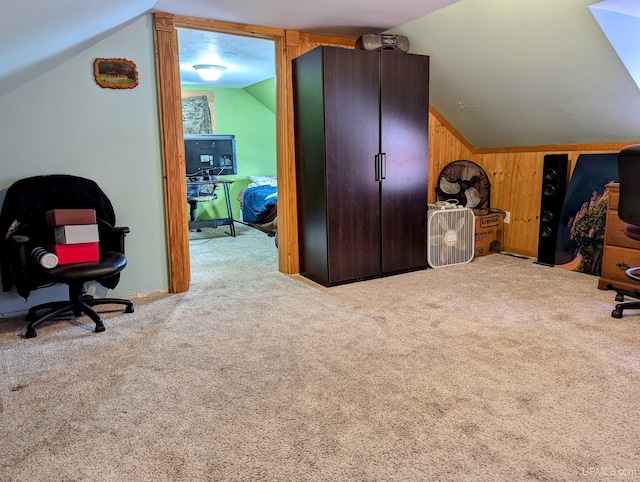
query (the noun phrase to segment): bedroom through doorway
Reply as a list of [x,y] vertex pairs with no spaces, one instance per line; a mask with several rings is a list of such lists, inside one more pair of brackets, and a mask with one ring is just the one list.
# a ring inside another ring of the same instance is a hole
[[[210,261],[232,262],[255,257],[255,261],[278,270],[277,233],[277,190],[275,44],[273,40],[212,31],[177,27],[182,102],[183,132],[185,139],[185,179],[187,183],[187,198],[185,204],[191,224],[189,235],[189,251],[192,283],[202,279],[211,268]],[[193,138],[197,147],[188,146]],[[231,137],[233,144],[223,145]]]

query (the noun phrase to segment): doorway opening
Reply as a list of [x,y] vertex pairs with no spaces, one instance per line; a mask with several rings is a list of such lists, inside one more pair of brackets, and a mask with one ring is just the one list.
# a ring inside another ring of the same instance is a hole
[[[210,250],[231,256],[239,246],[244,245],[244,251],[263,244],[269,248],[259,256],[271,258],[278,269],[278,254],[273,231],[253,227],[243,215],[242,202],[245,191],[254,184],[267,181],[276,186],[277,156],[276,127],[276,73],[275,44],[273,40],[212,31],[177,27],[184,138],[203,138],[197,151],[185,149],[187,197],[185,207],[190,224],[189,241],[189,255],[194,281],[202,264],[200,258]],[[222,138],[233,138],[233,149],[222,148]],[[216,70],[216,79],[201,74],[203,70]],[[235,169],[220,168],[225,163]],[[277,229],[277,222],[269,228]],[[187,172],[199,167],[197,172]]]

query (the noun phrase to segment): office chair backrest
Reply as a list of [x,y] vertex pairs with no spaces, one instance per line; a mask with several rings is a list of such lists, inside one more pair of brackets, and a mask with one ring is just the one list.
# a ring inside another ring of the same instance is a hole
[[8,189],[3,208],[3,215],[14,217],[23,224],[43,225],[45,221],[45,213],[52,209],[71,209],[80,207],[95,209],[97,217],[113,225],[115,224],[115,214],[111,202],[97,184],[92,180],[72,175],[54,174],[21,179],[17,181]]
[[619,183],[620,187],[618,211],[618,215],[621,220],[629,224],[640,225],[640,144],[626,146],[619,152],[618,159]]

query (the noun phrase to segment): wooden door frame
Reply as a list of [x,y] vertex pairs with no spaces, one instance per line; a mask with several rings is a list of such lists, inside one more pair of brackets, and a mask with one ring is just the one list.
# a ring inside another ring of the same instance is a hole
[[266,27],[253,26],[205,19],[178,16],[157,12],[154,15],[154,29],[162,160],[163,164],[169,279],[169,293],[188,292],[190,280],[188,221],[186,206],[186,192],[180,82],[177,32],[176,27],[190,28],[266,39],[274,41],[276,68],[276,146],[278,189],[278,248],[279,270],[286,274],[299,273],[295,162],[293,134],[293,111],[291,59],[318,45],[336,45],[353,48],[355,39],[317,35]]

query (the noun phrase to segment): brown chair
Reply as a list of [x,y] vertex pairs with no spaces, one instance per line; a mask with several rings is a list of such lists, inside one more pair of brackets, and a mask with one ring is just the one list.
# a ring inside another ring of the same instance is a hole
[[[622,232],[632,239],[640,241],[640,144],[628,146],[622,149],[618,156],[619,187],[618,217],[627,224]],[[640,300],[618,303],[610,315],[615,318],[622,318],[623,311],[631,309],[640,309]],[[628,278],[639,283],[637,292],[633,294],[634,298],[640,296],[640,267],[630,267],[624,272]],[[624,294],[619,293],[615,300],[624,301]]]

